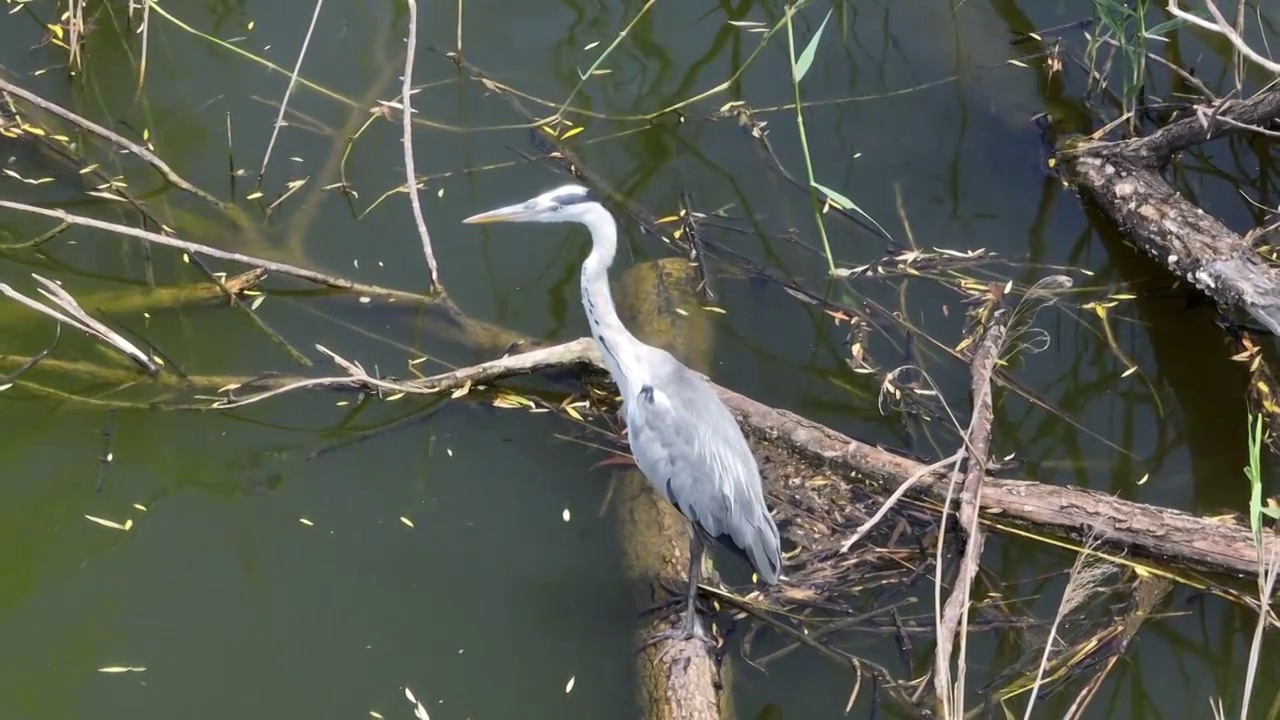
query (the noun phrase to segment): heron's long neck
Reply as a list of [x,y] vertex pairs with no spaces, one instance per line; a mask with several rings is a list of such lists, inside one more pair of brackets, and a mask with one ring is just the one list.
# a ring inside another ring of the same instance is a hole
[[610,291],[608,273],[616,252],[617,242],[616,226],[606,210],[600,207],[587,224],[592,236],[593,244],[592,250],[582,265],[581,280],[581,292],[584,309],[596,344],[604,359],[607,368],[626,400],[635,389],[630,386],[637,378],[634,364],[638,357],[641,344],[625,327],[620,320]]

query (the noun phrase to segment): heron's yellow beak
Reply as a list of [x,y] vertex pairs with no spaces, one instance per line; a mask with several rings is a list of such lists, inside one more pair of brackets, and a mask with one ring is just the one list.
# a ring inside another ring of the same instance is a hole
[[483,224],[501,222],[517,222],[527,219],[529,213],[525,204],[521,204],[503,207],[471,216],[461,221],[465,224]]

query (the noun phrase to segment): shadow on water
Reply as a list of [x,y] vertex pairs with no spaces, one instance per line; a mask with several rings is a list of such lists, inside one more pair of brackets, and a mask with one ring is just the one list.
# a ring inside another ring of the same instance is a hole
[[[365,403],[351,393],[294,394],[226,414],[146,409],[180,392],[50,369],[3,394],[0,499],[0,717],[410,717],[406,685],[440,718],[632,716],[634,613],[619,564],[603,451],[573,440],[580,427],[480,403]],[[1017,453],[1027,479],[1089,487],[1141,501],[1203,511],[1245,503],[1244,375],[1228,358],[1215,319],[1044,171],[1033,114],[1051,106],[1079,118],[1078,86],[1010,64],[1009,33],[1075,21],[1047,3],[838,3],[802,92],[815,178],[863,207],[905,248],[988,249],[1003,262],[965,268],[975,279],[1026,284],[1073,267],[1079,294],[1039,317],[1053,342],[1012,370],[1025,393],[1011,392],[996,405],[995,454]],[[919,364],[953,403],[967,397],[968,369],[952,355],[968,307],[953,285],[900,273],[828,283],[797,131],[784,34],[757,52],[762,33],[784,17],[781,3],[657,3],[592,77],[581,76],[643,2],[545,4],[464,0],[464,56],[547,117],[573,94],[560,137],[620,197],[658,218],[678,214],[684,192],[713,220],[715,380],[858,437],[935,456],[952,452],[956,433],[880,414],[877,379],[851,371],[849,325],[785,286],[871,314],[870,354],[881,368]],[[65,50],[42,40],[55,5],[38,0],[0,26],[0,74],[136,141],[151,143],[182,177],[241,208],[227,213],[165,187],[147,168],[82,138],[96,174],[125,183],[157,220],[195,242],[306,266],[373,285],[423,292],[427,275],[406,199],[398,122],[365,122],[398,93],[406,13],[401,3],[325,3],[301,74],[324,88],[296,87],[258,199],[254,184],[288,79],[229,48],[239,48],[290,69],[304,38],[311,5],[167,2],[149,27],[146,83],[137,89],[140,43],[115,2],[92,14],[82,74],[68,83]],[[440,308],[324,296],[280,278],[253,308],[279,340],[224,303],[160,302],[144,287],[207,281],[180,253],[73,228],[41,247],[0,253],[0,280],[26,292],[32,271],[54,277],[197,376],[301,372],[285,345],[332,372],[316,343],[382,372],[429,372],[498,355],[510,334],[554,342],[583,335],[576,270],[588,243],[580,229],[529,226],[484,233],[458,220],[566,180],[534,156],[531,132],[509,104],[443,57],[455,41],[455,4],[420,4],[416,150],[426,220],[451,302],[490,333],[478,344]],[[1238,697],[1253,619],[1223,602],[1179,589],[1102,687],[1090,717],[1202,717],[1210,696]],[[761,671],[731,652],[738,717],[828,717],[846,707],[854,677],[820,655],[794,651]],[[61,157],[5,144],[3,168],[41,184],[0,177],[2,196],[137,226],[135,208],[83,194],[98,183]],[[1072,554],[1001,535],[989,540],[987,570],[1007,580],[1011,603],[1050,617]],[[977,634],[970,645],[971,687],[980,690],[1037,648],[1037,630]],[[845,269],[882,261],[895,246],[830,211],[823,216],[835,261]],[[929,635],[905,647],[890,633],[852,634],[849,647],[894,670],[928,667]],[[31,355],[50,343],[51,324],[19,307],[3,305],[4,355]],[[620,265],[670,256],[674,248],[630,220],[622,224]],[[68,330],[53,355],[121,373],[128,362]],[[1243,218],[1228,176],[1182,176],[1203,204]],[[37,238],[53,223],[8,211],[0,217],[0,241]],[[819,2],[796,17],[799,44],[816,32],[827,7]],[[729,88],[652,121],[638,119],[715,87],[732,77]],[[1137,294],[1100,318],[1083,303],[1123,291]],[[874,693],[863,690],[851,715],[871,716]],[[96,488],[106,428],[112,462]],[[1056,694],[1038,706],[1049,717],[1066,710]],[[765,634],[752,651],[771,652],[785,643]],[[1234,167],[1230,147],[1201,161]],[[133,521],[127,533],[85,520]],[[301,182],[263,221],[261,209]]]

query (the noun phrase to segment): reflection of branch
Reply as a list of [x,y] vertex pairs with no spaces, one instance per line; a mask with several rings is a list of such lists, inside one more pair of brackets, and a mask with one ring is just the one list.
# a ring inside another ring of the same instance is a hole
[[55,324],[55,337],[53,343],[22,363],[13,371],[0,380],[0,391],[9,388],[18,377],[42,361],[53,351],[61,337],[61,333],[62,323]]
[[57,219],[65,223],[98,229],[113,233],[137,238],[190,253],[235,262],[312,282],[324,286],[368,295],[419,302],[430,302],[430,298],[418,294],[359,283],[301,267],[223,250],[140,229],[69,213],[59,209],[50,209],[0,199],[0,208],[6,208]]
[[148,163],[172,185],[195,195],[218,207],[224,207],[225,203],[190,183],[177,174],[170,166],[149,150],[118,134],[15,85],[0,77],[0,89],[19,97],[37,107],[60,117],[128,151]]
[[1205,5],[1215,21],[1210,22],[1185,11],[1178,6],[1178,0],[1168,0],[1167,11],[1172,15],[1201,28],[1223,36],[1243,55],[1266,70],[1280,75],[1280,64],[1262,56],[1252,49],[1236,31],[1221,13],[1212,0],[1205,0]]
[[0,293],[29,307],[77,329],[108,344],[127,355],[151,374],[156,374],[159,370],[149,356],[135,345],[84,311],[70,294],[65,291],[56,283],[33,273],[32,277],[44,286],[39,292],[63,310],[63,313],[20,293],[5,283],[0,283]]
[[412,139],[413,112],[411,103],[412,83],[417,27],[417,11],[416,0],[407,0],[409,12],[407,50],[403,75],[401,102],[404,163],[407,180],[406,189],[408,193],[416,227],[422,243],[430,279],[430,292],[436,292],[441,289],[436,262],[432,248],[429,233],[425,223],[418,194],[418,183],[415,172]]

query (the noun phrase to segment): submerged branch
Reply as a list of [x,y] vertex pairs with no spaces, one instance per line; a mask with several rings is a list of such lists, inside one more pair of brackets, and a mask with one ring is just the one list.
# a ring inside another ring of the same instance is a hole
[[[1002,310],[994,315],[975,351],[971,365],[972,418],[964,437],[967,460],[963,486],[960,497],[960,522],[967,536],[967,540],[958,575],[944,608],[940,609],[935,658],[935,689],[945,719],[962,717],[965,693],[967,629],[972,585],[978,571],[985,538],[978,519],[990,442],[992,418],[992,380],[1006,336],[1008,313]],[[952,646],[958,636],[961,643],[954,684],[951,679]],[[944,506],[940,534],[944,534],[948,506]],[[958,478],[958,472],[952,470],[948,493]],[[945,542],[938,545],[939,567]],[[936,582],[940,585],[942,580],[940,571]]]
[[36,274],[31,275],[42,287],[37,290],[62,311],[52,308],[15,290],[7,284],[0,282],[0,293],[34,310],[72,327],[114,348],[129,357],[150,374],[157,374],[160,370],[148,354],[116,332],[84,311],[76,300],[56,283]]
[[202,199],[219,208],[225,208],[227,204],[182,178],[166,163],[148,149],[116,133],[41,97],[11,83],[0,76],[0,91],[8,92],[45,111],[53,114],[128,151],[149,164],[171,184]]
[[[1011,529],[1033,528],[1045,533],[1083,543],[1086,538],[1095,538],[1103,547],[1196,570],[1254,578],[1257,572],[1256,551],[1249,528],[1197,517],[1186,512],[1123,500],[1102,492],[1082,488],[1047,485],[1038,482],[995,478],[988,475],[984,479],[979,515],[987,525]],[[714,389],[743,425],[744,430],[756,446],[774,446],[789,450],[813,466],[827,471],[846,482],[868,483],[891,491],[919,472],[921,479],[908,495],[918,501],[941,504],[947,497],[946,476],[925,471],[924,463],[862,442],[785,410],[777,409],[713,384]],[[551,369],[603,370],[602,361],[588,337],[563,344],[532,350],[420,380],[400,381],[344,375],[326,378],[263,378],[260,386],[307,388],[362,388],[375,392],[378,387],[416,394],[431,394]],[[780,478],[766,478],[770,493],[784,497],[788,492]],[[1280,547],[1280,538],[1264,537],[1266,547]],[[246,387],[256,379],[239,377]]]
[[75,215],[59,209],[52,209],[0,199],[0,207],[53,218],[69,224],[97,229],[112,233],[136,238],[190,253],[230,261],[300,279],[331,288],[374,296],[418,302],[431,302],[432,298],[423,295],[355,282],[302,267],[223,250],[140,229],[79,215]]

